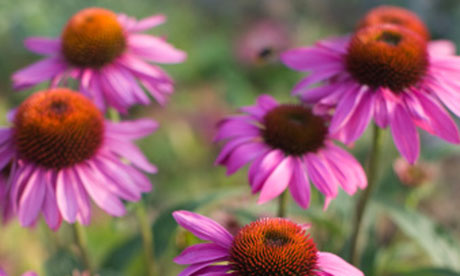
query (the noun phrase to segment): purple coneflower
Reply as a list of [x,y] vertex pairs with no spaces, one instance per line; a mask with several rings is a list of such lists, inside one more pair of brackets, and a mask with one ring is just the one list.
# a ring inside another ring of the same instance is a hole
[[[428,42],[415,32],[394,24],[372,25],[359,29],[351,36],[320,41],[313,46],[289,50],[282,55],[283,62],[290,68],[301,71],[311,71],[310,75],[304,79],[294,88],[293,93],[300,96],[305,103],[314,104],[314,111],[328,113],[331,109],[335,109],[330,128],[331,133],[339,137],[344,143],[351,143],[361,136],[372,118],[380,128],[390,127],[396,147],[411,164],[419,157],[420,143],[416,126],[451,143],[460,143],[460,138],[456,124],[441,104],[441,102],[460,117],[460,82],[458,76],[460,72],[460,58],[451,54],[451,44],[444,42]],[[310,86],[321,82],[322,86]]]
[[172,79],[159,67],[145,62],[150,61],[158,63],[178,63],[185,60],[186,54],[170,45],[162,38],[139,33],[163,23],[166,18],[162,15],[157,15],[138,21],[123,14],[117,15],[111,11],[100,8],[87,8],[75,14],[66,24],[59,39],[45,38],[30,38],[25,41],[25,46],[35,53],[47,55],[47,58],[13,74],[14,88],[22,89],[50,79],[52,87],[69,78],[76,78],[79,82],[81,92],[94,101],[99,108],[105,109],[107,105],[115,108],[121,112],[125,112],[127,108],[138,103],[146,105],[150,102],[149,98],[144,92],[139,83],[161,104],[165,103],[168,97],[173,91]]
[[288,104],[278,104],[275,99],[267,95],[262,95],[257,100],[257,105],[240,108],[246,114],[229,117],[221,122],[215,140],[228,140],[217,159],[216,163],[227,166],[227,174],[232,174],[249,162],[252,162],[249,171],[249,181],[253,193],[260,192],[259,203],[264,203],[280,195],[284,190],[288,188],[296,202],[303,208],[308,208],[310,201],[310,189],[309,178],[326,199],[325,207],[337,196],[339,185],[350,195],[354,194],[358,188],[364,189],[367,184],[366,176],[359,162],[351,155],[341,148],[333,144],[328,128],[327,122],[323,117],[314,115],[308,107],[302,105]]
[[69,223],[79,222],[86,225],[90,223],[91,211],[90,199],[109,214],[115,216],[121,216],[126,212],[122,200],[135,201],[140,200],[142,192],[147,192],[151,190],[150,180],[138,170],[155,173],[156,169],[144,156],[132,141],[150,134],[157,128],[157,123],[146,119],[116,123],[105,121],[102,114],[92,102],[81,94],[62,88],[57,88],[35,93],[20,105],[13,117],[13,126],[0,129],[0,170],[11,162],[9,195],[14,212],[24,227],[33,226],[41,212],[44,216],[45,220],[52,229],[58,229],[62,218]]
[[222,275],[248,276],[253,275],[294,275],[317,276],[363,276],[363,273],[334,254],[318,251],[313,240],[302,226],[283,218],[263,218],[249,224],[240,229],[234,237],[224,228],[209,218],[187,211],[175,211],[173,215],[177,223],[201,239],[210,242],[191,246],[184,250],[174,261],[179,264],[189,266],[179,274],[179,276]]

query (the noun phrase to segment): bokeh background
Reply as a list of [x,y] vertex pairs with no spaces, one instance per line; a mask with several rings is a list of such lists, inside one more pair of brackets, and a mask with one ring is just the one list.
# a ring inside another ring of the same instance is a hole
[[[161,276],[177,275],[181,268],[171,261],[184,247],[199,241],[176,226],[170,214],[175,209],[190,209],[211,217],[233,231],[258,217],[274,215],[277,201],[260,206],[256,205],[256,196],[251,196],[244,169],[228,178],[224,169],[213,164],[220,147],[212,142],[216,122],[224,116],[235,112],[238,106],[252,104],[258,95],[264,93],[272,94],[282,101],[294,101],[289,91],[302,75],[279,64],[277,53],[288,47],[311,44],[318,39],[352,32],[359,18],[368,10],[380,4],[399,5],[415,11],[426,23],[434,39],[448,39],[460,44],[460,0],[416,0],[384,1],[362,0],[231,0],[96,0],[0,0],[0,124],[7,124],[5,116],[9,109],[18,105],[27,95],[46,86],[39,86],[26,92],[12,92],[10,75],[15,71],[41,58],[25,50],[22,43],[27,36],[58,36],[69,17],[84,7],[99,6],[140,18],[159,13],[168,15],[167,23],[151,31],[155,35],[166,36],[171,43],[187,52],[189,57],[185,63],[166,67],[177,83],[175,93],[166,107],[155,105],[132,108],[129,117],[150,117],[159,121],[162,127],[154,134],[139,143],[149,159],[159,167],[159,174],[150,177],[155,185],[153,193],[144,196],[155,237],[154,248]],[[366,218],[365,239],[363,243],[362,269],[367,276],[402,275],[460,275],[460,147],[447,144],[427,134],[422,133],[422,166],[405,170],[402,182],[394,170],[396,154],[390,135],[386,132],[386,144],[380,170],[380,184]],[[0,266],[14,276],[31,269],[48,276],[65,276],[82,267],[71,229],[67,224],[54,234],[42,222],[32,229],[23,229],[14,221],[7,225],[0,225]],[[139,231],[134,214],[137,204],[129,204],[130,213],[122,218],[112,218],[97,209],[87,232],[91,258],[98,268],[100,275],[145,275]],[[291,218],[300,223],[313,222],[312,234],[321,250],[334,252],[346,258],[355,199],[342,194],[333,202],[327,212],[322,212],[323,199],[315,193],[310,210],[302,210],[291,203],[288,210]],[[369,148],[369,133],[365,133],[352,150],[364,164]]]

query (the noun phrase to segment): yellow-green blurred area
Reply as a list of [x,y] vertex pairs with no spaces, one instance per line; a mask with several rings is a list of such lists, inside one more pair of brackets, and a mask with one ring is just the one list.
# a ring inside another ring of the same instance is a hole
[[[154,187],[152,192],[144,196],[155,237],[154,246],[160,276],[177,275],[182,268],[172,261],[185,247],[199,241],[176,225],[171,216],[172,210],[187,209],[211,217],[233,231],[256,218],[275,215],[277,200],[257,206],[257,195],[250,195],[246,168],[229,177],[224,168],[213,165],[221,146],[212,142],[218,120],[237,111],[238,106],[253,104],[257,96],[263,93],[274,95],[281,101],[296,101],[289,93],[303,75],[288,69],[278,62],[277,52],[270,43],[252,59],[241,60],[237,49],[245,34],[261,20],[274,22],[283,29],[287,44],[293,46],[308,45],[321,38],[345,34],[353,30],[359,18],[368,10],[380,4],[400,5],[417,12],[426,23],[434,39],[448,39],[460,44],[460,0],[408,0],[392,1],[354,0],[162,0],[0,0],[0,122],[6,126],[6,112],[36,90],[47,88],[47,83],[24,92],[12,92],[10,77],[13,72],[42,58],[24,49],[23,40],[30,36],[58,36],[69,17],[84,7],[98,6],[139,18],[161,13],[168,15],[167,23],[148,32],[163,37],[189,54],[186,63],[164,66],[176,81],[176,90],[167,106],[161,108],[157,103],[131,109],[128,118],[150,117],[162,124],[157,132],[138,142],[143,151],[159,169],[158,174],[151,176]],[[422,172],[412,167],[409,173],[427,175],[420,181],[401,182],[393,169],[394,161],[398,156],[388,130],[380,170],[380,183],[367,214],[362,245],[362,269],[366,275],[389,275],[427,276],[460,275],[460,147],[451,145],[427,134],[422,133]],[[68,276],[75,269],[82,269],[81,259],[75,246],[72,228],[64,223],[60,230],[54,233],[41,222],[31,229],[22,229],[14,219],[10,224],[0,226],[0,266],[14,276],[28,270],[34,270],[43,276]],[[111,218],[94,206],[92,224],[87,229],[90,258],[101,276],[118,275],[140,276],[146,275],[138,224],[135,217],[137,203],[128,203],[128,214],[122,218]],[[310,210],[302,210],[289,199],[288,216],[299,223],[312,223],[312,233],[320,250],[333,252],[346,258],[356,198],[341,193],[326,212],[322,212],[323,198],[319,193],[314,193]],[[352,151],[364,165],[369,150],[370,130],[354,146]]]

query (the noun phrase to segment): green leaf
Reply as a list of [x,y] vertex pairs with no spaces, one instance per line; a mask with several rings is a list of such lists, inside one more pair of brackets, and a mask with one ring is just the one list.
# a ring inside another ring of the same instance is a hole
[[460,247],[458,241],[453,238],[446,230],[426,216],[414,210],[409,210],[391,203],[384,201],[379,201],[379,203],[383,209],[392,219],[406,235],[418,242],[418,243],[426,252],[436,266],[452,269],[456,271],[460,271]]

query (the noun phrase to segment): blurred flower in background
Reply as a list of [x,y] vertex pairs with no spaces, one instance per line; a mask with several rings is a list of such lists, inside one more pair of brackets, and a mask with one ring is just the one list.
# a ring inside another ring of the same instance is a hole
[[135,104],[149,104],[150,100],[141,87],[138,82],[161,104],[165,104],[169,96],[173,91],[173,81],[160,67],[144,62],[149,61],[157,63],[178,63],[186,60],[186,54],[167,43],[165,39],[140,33],[165,22],[166,18],[162,15],[157,15],[138,21],[123,14],[118,15],[108,10],[100,8],[87,8],[75,14],[68,22],[62,32],[61,37],[57,39],[36,37],[27,39],[24,44],[30,51],[48,56],[47,58],[15,73],[12,78],[15,89],[23,89],[45,81],[51,81],[51,86],[56,86],[70,78],[78,79],[80,86],[79,90],[95,102],[97,106],[103,110],[108,106],[114,107],[121,112],[126,112],[129,107]]
[[410,187],[418,187],[431,182],[435,178],[436,174],[436,167],[432,164],[426,162],[420,161],[416,163],[418,164],[413,165],[409,164],[405,159],[401,158],[397,158],[394,163],[393,167],[400,181],[404,184]]
[[236,56],[239,62],[246,65],[258,66],[273,62],[277,62],[279,59],[279,54],[291,45],[291,40],[289,32],[287,30],[287,26],[282,25],[281,23],[270,19],[260,19],[259,21],[253,22],[244,26],[240,33],[240,35],[236,38],[234,47]]

